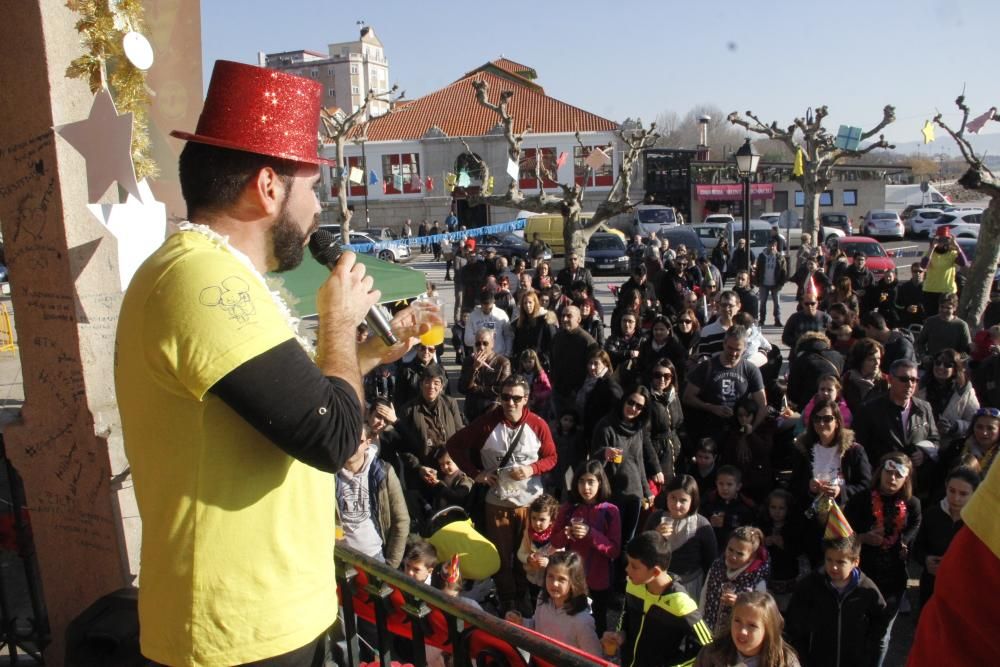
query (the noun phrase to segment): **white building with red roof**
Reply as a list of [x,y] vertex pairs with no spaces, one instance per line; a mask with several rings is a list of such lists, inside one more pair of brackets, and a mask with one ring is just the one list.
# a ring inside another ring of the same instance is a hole
[[[533,69],[502,57],[470,71],[446,87],[410,101],[401,102],[393,113],[369,120],[344,147],[349,164],[365,174],[364,183],[349,183],[349,202],[354,208],[353,228],[364,228],[366,196],[370,226],[399,228],[405,219],[412,219],[415,229],[420,220],[443,222],[451,209],[468,228],[512,220],[517,212],[507,208],[483,206],[469,207],[465,194],[484,187],[476,159],[468,154],[469,150],[488,164],[496,193],[508,188],[508,148],[497,114],[477,103],[472,81],[482,80],[489,84],[491,101],[496,102],[502,91],[514,92],[509,104],[515,132],[524,132],[518,182],[524,192],[537,192],[539,184],[535,176],[535,159],[541,158],[547,171],[555,175],[555,180],[543,179],[542,188],[559,195],[558,183],[586,182],[584,210],[592,210],[607,196],[620,161],[620,141],[615,134],[620,124],[546,95]],[[592,149],[601,148],[612,157],[611,163],[591,173],[584,162]],[[333,167],[324,172],[324,199],[333,205],[337,193]],[[449,193],[445,187],[448,174],[455,174],[461,185]],[[324,146],[324,156],[334,160],[336,147]]]

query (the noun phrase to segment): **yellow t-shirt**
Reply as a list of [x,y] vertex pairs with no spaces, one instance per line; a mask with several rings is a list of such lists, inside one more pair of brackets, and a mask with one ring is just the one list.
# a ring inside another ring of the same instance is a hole
[[930,257],[923,286],[925,292],[945,294],[955,293],[957,291],[956,272],[958,253],[954,249],[944,253],[930,252]]
[[334,622],[337,608],[333,556],[334,477],[294,460],[253,428],[208,390],[220,379],[246,361],[293,337],[292,331],[258,278],[225,247],[197,232],[180,232],[169,238],[137,271],[125,296],[119,322],[116,346],[116,385],[127,456],[131,466],[143,531],[139,604],[142,652],[147,658],[169,665],[233,665],[279,655],[308,644]]

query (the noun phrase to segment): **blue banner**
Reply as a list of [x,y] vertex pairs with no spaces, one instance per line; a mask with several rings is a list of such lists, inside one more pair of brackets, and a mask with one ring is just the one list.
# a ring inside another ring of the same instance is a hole
[[357,253],[368,253],[376,249],[389,248],[400,245],[418,246],[426,244],[440,243],[444,238],[459,243],[463,242],[466,238],[484,235],[517,231],[525,228],[527,219],[521,218],[513,221],[477,228],[435,235],[402,239],[381,241],[376,244],[352,244],[346,247]]

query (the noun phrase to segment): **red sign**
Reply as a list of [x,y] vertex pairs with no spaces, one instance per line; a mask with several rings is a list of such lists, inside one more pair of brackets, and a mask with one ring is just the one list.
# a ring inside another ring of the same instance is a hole
[[[696,185],[696,199],[700,201],[739,201],[743,195],[743,184],[726,184]],[[774,198],[774,185],[770,183],[753,183],[751,187],[751,198],[757,200],[769,200]]]

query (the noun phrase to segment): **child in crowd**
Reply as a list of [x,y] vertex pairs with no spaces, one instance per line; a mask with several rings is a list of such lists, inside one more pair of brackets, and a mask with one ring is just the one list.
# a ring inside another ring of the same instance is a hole
[[[480,611],[484,610],[476,600],[461,596],[463,588],[463,580],[459,564],[459,558],[456,553],[448,562],[444,562],[435,567],[430,578],[430,585],[448,595],[457,598],[462,604]],[[428,644],[424,646],[427,660],[427,667],[447,667],[453,664],[450,654],[445,654],[441,648]]]
[[705,500],[715,490],[717,473],[716,466],[718,454],[718,447],[715,441],[708,436],[699,440],[695,453],[693,465],[690,472],[698,484],[700,496]]
[[905,454],[895,452],[884,455],[873,472],[873,484],[870,492],[855,494],[848,502],[844,510],[847,519],[857,532],[861,546],[861,569],[877,586],[886,603],[886,631],[881,643],[881,655],[877,664],[881,666],[888,648],[893,624],[906,591],[908,576],[906,569],[909,551],[918,531],[921,520],[921,504],[912,494],[914,465]]
[[582,445],[582,430],[578,414],[574,406],[566,406],[555,420],[548,422],[556,446],[558,459],[556,465],[550,473],[546,488],[552,489],[555,496],[561,501],[565,501],[573,487],[574,472],[572,462],[579,459]]
[[736,467],[742,472],[742,491],[756,502],[761,502],[773,485],[771,454],[773,435],[772,421],[765,420],[760,429],[754,429],[753,424],[760,407],[753,398],[747,397],[738,403],[734,412],[735,423],[723,445],[719,460],[724,464]]
[[551,555],[544,570],[544,583],[533,618],[522,618],[518,612],[507,612],[505,618],[510,622],[523,625],[536,631],[545,636],[594,655],[601,655],[601,647],[595,628],[594,618],[588,613],[588,592],[583,561],[577,552],[563,551]]
[[559,506],[558,500],[548,494],[542,494],[529,505],[529,519],[525,524],[524,532],[517,556],[524,566],[525,574],[528,580],[532,605],[545,581],[545,570],[550,556],[554,551],[551,541]]
[[769,591],[776,597],[790,595],[800,572],[799,559],[804,553],[802,539],[803,523],[800,518],[803,513],[796,511],[793,494],[784,489],[779,488],[773,490],[767,497],[765,508],[766,512],[761,522],[761,528],[764,535],[764,544],[769,553],[771,565],[771,574],[767,583]]
[[850,410],[842,395],[842,386],[839,379],[834,375],[823,375],[818,382],[817,394],[806,404],[802,411],[802,424],[806,425],[809,424],[814,405],[818,399],[824,399],[835,401],[843,418],[843,427],[848,428],[851,426],[853,418]]
[[621,550],[621,522],[618,508],[608,501],[611,494],[610,484],[604,471],[604,461],[594,459],[581,463],[577,468],[568,502],[561,507],[552,535],[552,546],[557,549],[568,549],[579,554],[583,561],[598,635],[603,633],[607,625],[607,617],[612,589],[614,567]]
[[473,480],[459,469],[450,456],[445,447],[441,445],[433,453],[439,474],[435,480],[431,492],[433,499],[433,510],[438,511],[450,506],[459,506],[464,508],[474,484]]
[[825,332],[831,344],[831,349],[846,355],[848,351],[855,341],[855,331],[851,324],[853,316],[845,304],[837,303],[830,306],[828,313],[831,318],[831,323]]
[[699,605],[706,623],[717,637],[728,630],[732,608],[738,593],[756,590],[766,592],[766,582],[770,572],[769,554],[763,544],[764,537],[760,529],[749,526],[740,526],[733,531],[725,547],[725,552],[718,557],[708,572]]
[[552,385],[546,372],[543,367],[535,350],[531,349],[524,349],[518,359],[519,371],[528,381],[530,388],[529,410],[539,415],[546,416],[550,413],[548,409],[549,401],[552,391]]
[[669,573],[671,554],[668,540],[655,531],[645,531],[633,538],[626,547],[628,580],[624,612],[618,632],[608,631],[602,637],[605,653],[611,655],[616,648],[621,650],[621,664],[633,667],[659,667],[663,665],[678,665],[693,658],[701,648],[712,641],[711,632],[702,619],[697,605],[679,583],[675,582]]
[[403,557],[410,526],[410,519],[401,485],[393,468],[378,457],[378,449],[373,443],[373,430],[366,423],[362,430],[362,438],[355,453],[346,461],[336,476],[335,495],[337,528],[343,531],[343,543],[394,568],[398,567]]
[[786,612],[786,637],[799,654],[805,664],[811,667],[831,667],[848,666],[871,667],[877,664],[879,656],[879,643],[886,629],[885,602],[875,583],[859,569],[861,545],[855,535],[824,541],[824,568],[810,573],[796,587]]
[[700,495],[697,483],[691,475],[680,475],[671,479],[660,497],[665,498],[666,510],[660,509],[653,512],[647,521],[645,530],[655,530],[667,539],[671,550],[671,569],[676,579],[694,600],[699,598],[705,574],[716,559],[717,551],[715,535],[707,519],[698,513]]
[[706,502],[702,504],[700,512],[707,517],[716,535],[718,550],[723,550],[733,529],[755,523],[753,502],[739,494],[742,487],[742,473],[739,468],[731,465],[720,466],[716,479],[715,491],[709,494]]
[[403,558],[402,569],[406,575],[416,580],[429,585],[433,571],[438,564],[438,556],[436,548],[424,539],[413,536],[408,544]]
[[927,602],[933,593],[938,568],[946,551],[952,540],[964,524],[961,517],[961,511],[980,484],[980,477],[976,471],[967,467],[957,467],[947,474],[945,484],[946,496],[937,504],[933,504],[924,512],[914,547],[914,555],[916,562],[921,563],[924,568],[920,578],[920,597],[921,605]]
[[1000,409],[989,407],[978,409],[974,418],[963,449],[963,454],[969,454],[975,458],[974,469],[977,469],[981,477],[985,479],[987,473],[1000,450]]
[[767,593],[754,591],[739,594],[734,605],[731,624],[729,630],[699,652],[693,667],[727,667],[735,665],[754,665],[758,667],[800,667],[796,652],[782,637],[784,620],[773,597]]

